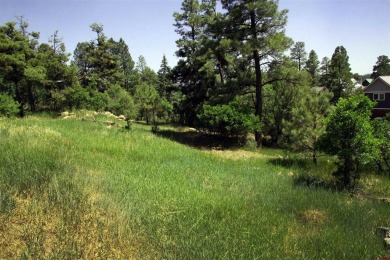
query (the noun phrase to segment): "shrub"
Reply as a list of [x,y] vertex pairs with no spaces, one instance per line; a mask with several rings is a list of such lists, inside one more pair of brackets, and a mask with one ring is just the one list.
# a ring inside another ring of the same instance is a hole
[[131,118],[135,116],[135,107],[133,99],[131,96],[128,92],[118,85],[112,85],[106,92],[108,96],[107,110],[117,115],[125,115],[127,118]]
[[233,101],[225,105],[218,105],[214,106],[208,105],[204,105],[198,117],[202,124],[204,128],[212,132],[218,133],[227,136],[243,136],[250,132],[260,129],[261,124],[259,118],[254,115],[249,107],[242,104],[238,101]]
[[331,155],[336,155],[339,159],[337,171],[334,174],[343,188],[353,189],[359,177],[359,165],[373,160],[377,155],[377,140],[373,134],[373,129],[370,122],[371,110],[375,102],[370,101],[366,96],[362,95],[357,96],[353,96],[347,99],[341,98],[340,99],[333,114],[328,119],[325,134],[320,137],[319,144],[320,149]]
[[18,113],[19,109],[19,103],[13,100],[13,98],[8,95],[4,94],[0,94],[0,116],[10,117],[15,115]]
[[375,137],[378,141],[379,155],[375,160],[376,165],[379,171],[381,172],[390,174],[390,114],[387,119],[381,120],[373,120],[372,123],[374,132],[373,132]]

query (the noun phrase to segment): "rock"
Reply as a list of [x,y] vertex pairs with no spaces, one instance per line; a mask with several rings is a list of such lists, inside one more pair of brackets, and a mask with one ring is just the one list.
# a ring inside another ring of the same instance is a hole
[[103,123],[106,125],[110,126],[114,126],[116,123],[112,121],[104,121]]
[[64,117],[69,116],[69,112],[67,111],[65,111],[61,113],[62,114],[60,115]]
[[126,120],[126,117],[124,115],[120,115],[119,114],[118,119],[122,120]]
[[390,238],[385,238],[384,241],[384,245],[385,249],[390,249]]

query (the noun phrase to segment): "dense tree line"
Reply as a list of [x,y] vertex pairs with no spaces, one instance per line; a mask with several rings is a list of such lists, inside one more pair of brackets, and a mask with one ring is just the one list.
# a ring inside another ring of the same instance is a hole
[[[115,40],[106,36],[103,25],[94,22],[90,27],[96,34],[95,38],[78,43],[71,61],[59,32],[54,32],[47,43],[39,43],[39,33],[31,32],[23,17],[18,17],[16,22],[9,22],[0,27],[0,114],[7,116],[17,114],[22,117],[26,114],[44,110],[57,111],[77,109],[108,110],[114,113],[156,124],[158,120],[197,127],[201,130],[229,136],[245,136],[249,133],[254,133],[257,145],[288,147],[292,149],[309,151],[315,163],[320,140],[338,138],[331,131],[337,128],[346,108],[353,110],[360,106],[345,105],[349,102],[360,103],[367,110],[358,112],[365,117],[356,116],[351,118],[349,122],[356,121],[369,132],[373,130],[363,120],[369,120],[368,101],[356,99],[360,91],[353,88],[352,77],[358,78],[363,76],[352,74],[347,51],[343,46],[337,46],[331,58],[323,57],[321,63],[315,50],[306,51],[304,42],[295,42],[284,33],[287,22],[287,10],[279,10],[277,0],[183,0],[181,10],[174,13],[175,29],[178,35],[177,48],[178,63],[171,69],[164,54],[158,73],[148,67],[143,55],[135,63],[124,39]],[[388,169],[389,159],[386,142],[388,135],[371,137],[383,146],[378,150],[383,156],[376,161],[379,169]],[[390,74],[390,59],[383,54],[373,67],[372,78]],[[344,158],[343,172],[351,172],[362,157],[352,155],[353,158]],[[326,151],[342,157],[335,146]],[[388,128],[388,124],[371,126],[378,129]],[[345,177],[346,186],[354,181]],[[363,132],[356,132],[356,138],[360,138]]]

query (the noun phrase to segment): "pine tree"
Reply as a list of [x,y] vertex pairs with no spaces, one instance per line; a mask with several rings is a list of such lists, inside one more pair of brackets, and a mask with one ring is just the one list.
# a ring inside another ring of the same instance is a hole
[[[255,115],[262,119],[263,115],[263,96],[262,91],[264,86],[278,79],[266,79],[265,72],[271,60],[280,58],[285,50],[291,45],[291,40],[285,36],[284,30],[287,20],[287,10],[278,11],[278,1],[272,0],[261,0],[257,1],[245,0],[241,1],[231,0],[221,0],[223,7],[226,11],[227,19],[228,24],[225,29],[227,38],[232,40],[234,45],[239,51],[241,56],[254,63],[254,80],[252,84],[255,89]],[[262,135],[261,131],[256,131],[255,135],[257,146],[260,147],[262,142]]]
[[333,92],[334,96],[333,101],[336,102],[342,95],[344,93],[349,90],[352,86],[352,75],[348,57],[346,49],[342,46],[338,46],[335,50],[334,54],[332,56],[329,69],[330,71],[328,86],[327,87]]
[[160,95],[160,97],[164,98],[168,100],[170,99],[170,92],[172,88],[173,83],[171,77],[171,69],[168,64],[167,58],[166,57],[164,53],[161,63],[159,71],[157,72],[158,76],[158,91]]
[[321,62],[320,73],[320,84],[323,86],[328,86],[328,84],[330,77],[330,60],[328,57],[324,57]]
[[204,1],[201,3],[197,0],[184,0],[182,3],[181,12],[174,12],[176,32],[180,35],[180,39],[176,41],[178,49],[176,54],[180,59],[177,65],[173,70],[175,79],[180,86],[185,98],[182,102],[182,110],[183,114],[180,116],[183,124],[194,125],[197,117],[196,110],[208,99],[207,94],[210,87],[214,85],[214,77],[210,77],[209,72],[205,67],[207,61],[204,54],[205,39],[209,37],[206,33],[210,15],[215,11],[215,1]]
[[305,43],[303,42],[296,42],[294,46],[292,47],[291,52],[291,57],[297,64],[298,70],[302,70],[303,69],[303,65],[306,63],[307,59],[307,53],[305,50]]
[[318,57],[315,51],[313,50],[311,50],[309,54],[308,60],[306,62],[305,66],[305,70],[310,74],[312,78],[312,82],[311,86],[313,87],[317,87],[319,83],[319,67],[320,61],[319,63]]
[[373,67],[373,73],[371,74],[371,78],[374,79],[375,79],[380,76],[390,76],[390,61],[389,57],[385,55],[382,55],[377,58],[377,62],[376,63]]
[[320,137],[325,131],[325,118],[329,116],[332,110],[330,102],[333,95],[329,92],[327,90],[319,92],[314,89],[308,89],[306,88],[295,107],[292,108],[292,112],[291,119],[285,121],[284,134],[289,138],[289,147],[296,151],[306,151],[310,152],[314,163],[317,164],[317,143]]

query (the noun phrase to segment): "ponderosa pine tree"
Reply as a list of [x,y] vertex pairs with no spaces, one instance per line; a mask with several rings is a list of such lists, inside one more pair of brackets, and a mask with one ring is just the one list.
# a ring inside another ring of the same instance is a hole
[[[278,1],[274,0],[256,0],[258,1],[248,0],[239,1],[233,0],[222,0],[222,5],[226,12],[226,18],[227,25],[225,29],[226,38],[230,39],[235,47],[239,51],[241,56],[252,62],[254,70],[254,76],[253,85],[255,89],[255,107],[254,111],[255,115],[262,119],[263,113],[263,95],[262,91],[264,86],[270,83],[280,80],[280,78],[269,78],[265,77],[266,71],[270,62],[281,58],[285,50],[289,48],[291,44],[291,39],[285,36],[284,30],[287,22],[287,10],[278,11]],[[262,135],[261,131],[255,131],[256,146],[260,147],[262,142]]]
[[389,57],[385,55],[382,55],[377,58],[377,62],[376,63],[373,67],[373,71],[370,78],[375,79],[380,76],[390,76],[390,61]]
[[319,67],[320,61],[319,63],[318,57],[315,51],[313,50],[311,50],[309,54],[308,58],[305,65],[305,70],[310,74],[312,78],[312,82],[311,86],[314,87],[318,87],[319,81]]
[[169,67],[167,59],[164,53],[161,63],[159,71],[157,72],[158,78],[158,87],[157,87],[160,97],[164,98],[168,100],[170,99],[170,91],[171,93],[173,87],[172,76],[172,69]]
[[118,42],[114,41],[111,37],[109,40],[111,47],[112,45],[111,52],[117,57],[115,58],[119,61],[119,65],[120,73],[123,73],[123,83],[121,84],[124,89],[131,93],[133,88],[135,84],[134,79],[134,72],[135,74],[134,68],[135,64],[129,51],[129,48],[125,41],[121,38],[120,38]]
[[264,102],[262,124],[263,122],[263,133],[266,137],[266,140],[269,145],[280,146],[286,144],[283,134],[285,126],[284,122],[292,120],[292,109],[300,105],[300,100],[306,96],[306,92],[310,92],[310,84],[311,79],[309,74],[305,71],[300,71],[296,68],[296,64],[287,57],[283,62],[275,62],[271,64],[267,76],[271,78],[279,78],[284,80],[277,80],[270,84],[264,86]]
[[292,60],[296,62],[298,70],[302,70],[303,69],[303,65],[306,63],[307,59],[307,53],[305,50],[305,43],[303,42],[296,42],[292,48],[291,49],[291,53],[290,55]]
[[317,143],[320,137],[325,131],[325,119],[330,115],[332,108],[330,101],[334,95],[326,90],[318,92],[316,89],[305,88],[303,92],[301,92],[302,96],[298,99],[296,105],[291,109],[291,119],[284,122],[283,134],[288,138],[288,146],[295,151],[305,151],[310,152],[314,163],[317,164]]
[[[28,89],[28,81],[35,78],[33,67],[33,64],[28,64],[29,60],[33,58],[35,52],[30,48],[36,45],[30,46],[32,43],[28,37],[27,28],[28,24],[22,21],[20,24],[20,30],[17,29],[15,22],[9,22],[0,27],[0,71],[3,75],[4,82],[12,86],[9,94],[16,97],[15,98],[19,105],[19,116],[23,117],[25,114],[25,105],[31,96],[32,88]],[[34,38],[39,35],[33,34]],[[28,67],[27,76],[25,73]],[[39,72],[36,76],[40,76]]]
[[325,87],[328,86],[330,78],[330,59],[327,57],[323,57],[322,62],[321,60],[320,73],[320,85]]
[[206,33],[210,15],[215,11],[215,1],[184,0],[182,3],[181,12],[174,13],[176,31],[180,37],[176,42],[178,49],[176,54],[180,59],[177,65],[173,70],[174,77],[176,81],[180,86],[181,91],[186,98],[182,101],[182,107],[181,111],[183,112],[180,116],[182,123],[190,125],[194,125],[197,117],[195,112],[203,103],[208,98],[207,93],[210,87],[214,85],[215,77],[211,78],[208,70],[203,68],[207,62],[204,55],[204,39],[208,37]]
[[78,43],[78,44],[74,53],[74,59],[75,63],[78,67],[82,85],[91,89],[102,93],[112,85],[119,84],[123,86],[124,76],[118,56],[115,52],[115,45],[113,40],[107,40],[107,38],[103,32],[103,25],[94,23],[89,26],[96,33],[97,37],[94,41]]
[[338,46],[335,50],[330,62],[330,68],[329,66],[330,71],[329,76],[330,76],[329,81],[327,87],[334,93],[333,102],[337,102],[340,97],[345,93],[349,91],[352,86],[352,75],[348,57],[346,49],[342,46]]

